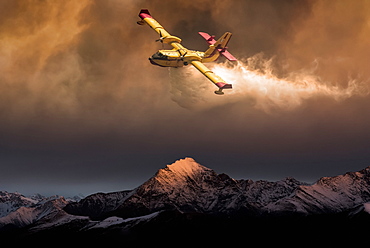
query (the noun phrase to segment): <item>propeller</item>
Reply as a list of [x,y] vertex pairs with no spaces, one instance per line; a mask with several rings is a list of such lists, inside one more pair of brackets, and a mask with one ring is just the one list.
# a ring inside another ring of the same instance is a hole
[[[187,53],[187,52],[186,50],[184,54],[180,56],[181,60],[183,60]],[[180,51],[179,53],[181,54]]]
[[157,41],[155,42],[161,41],[159,42],[163,43],[163,39],[166,37],[162,37],[162,34],[160,30],[159,33],[160,38],[154,41]]

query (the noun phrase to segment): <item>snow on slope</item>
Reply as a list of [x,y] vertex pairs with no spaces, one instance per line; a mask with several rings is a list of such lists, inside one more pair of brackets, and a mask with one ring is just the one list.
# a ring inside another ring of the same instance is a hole
[[323,177],[314,184],[312,185],[299,186],[292,196],[280,200],[268,206],[269,211],[276,212],[296,212],[306,214],[329,213],[335,213],[344,211],[353,208],[366,202],[370,201],[370,166],[358,172],[349,172],[343,175],[332,177]]
[[364,203],[364,210],[368,213],[370,214],[370,202],[366,203]]
[[92,222],[92,226],[91,226],[87,229],[106,228],[118,225],[125,223],[132,222],[136,222],[133,224],[137,224],[138,222],[147,221],[154,218],[155,217],[161,212],[159,211],[147,215],[130,218],[122,219],[124,218],[117,217],[115,216],[109,217],[101,221],[98,221]]
[[3,217],[16,210],[21,207],[26,207],[31,206],[37,203],[38,201],[34,199],[28,198],[18,193],[9,193],[5,191],[0,191],[0,217]]
[[13,227],[18,227],[18,228],[37,223],[38,226],[50,227],[54,224],[58,225],[58,222],[65,223],[70,222],[76,219],[81,219],[81,217],[70,215],[67,214],[63,209],[67,204],[71,202],[66,200],[60,196],[45,197],[37,194],[30,197],[26,197],[18,193],[9,193],[1,190],[0,195],[0,208],[2,215],[0,218],[0,229],[9,225]]
[[64,212],[62,209],[68,202],[62,197],[57,198],[53,198],[48,200],[44,199],[40,200],[40,201],[29,206],[29,205],[22,206],[11,212],[7,215],[0,218],[0,228],[6,225],[10,224],[14,226],[21,227],[31,224],[42,219],[52,219]]

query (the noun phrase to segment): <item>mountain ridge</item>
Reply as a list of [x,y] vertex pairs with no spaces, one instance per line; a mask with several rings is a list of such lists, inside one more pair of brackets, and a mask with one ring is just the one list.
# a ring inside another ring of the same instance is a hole
[[335,213],[345,211],[370,201],[370,167],[369,167],[357,172],[348,172],[343,175],[333,176],[335,177],[322,177],[315,183],[311,185],[303,186],[298,187],[294,196],[275,203],[276,208],[270,206],[270,210],[281,211],[286,211],[287,209],[291,212],[306,214],[320,214],[328,212]]
[[[98,193],[90,195],[77,202],[73,202],[62,197],[32,199],[28,199],[18,193],[0,193],[0,206],[12,206],[8,214],[0,218],[0,232],[9,228],[21,230],[34,237],[46,232],[56,234],[67,231],[69,234],[93,236],[97,233],[104,236],[119,233],[132,234],[135,230],[148,231],[154,226],[171,232],[174,225],[192,226],[205,224],[209,229],[218,232],[215,228],[228,232],[222,225],[229,226],[233,231],[239,225],[250,222],[257,226],[264,222],[270,225],[276,220],[284,225],[286,220],[293,225],[301,225],[302,216],[311,224],[312,220],[320,219],[334,223],[342,221],[366,220],[370,219],[370,166],[358,172],[350,172],[333,177],[323,177],[312,184],[302,182],[290,177],[274,182],[263,180],[236,180],[225,174],[218,174],[213,170],[201,165],[191,158],[183,158],[157,171],[153,176],[135,189],[108,193]],[[10,199],[14,200],[12,205]]]
[[[225,174],[218,174],[214,171],[199,164],[193,158],[184,158],[158,170],[156,174],[137,188],[131,191],[129,196],[125,198],[121,205],[114,207],[111,212],[107,211],[101,218],[111,215],[115,215],[126,218],[149,214],[156,211],[175,209],[184,212],[228,214],[239,211],[263,214],[297,214],[302,215],[317,214],[329,212],[334,213],[344,211],[370,201],[370,194],[368,188],[370,184],[369,167],[357,172],[351,172],[334,177],[322,177],[315,183],[310,185],[290,177],[274,182],[259,180],[255,181],[248,179],[236,180]],[[78,207],[79,203],[72,203],[65,210],[73,215]],[[338,191],[338,187],[350,187],[351,192]],[[357,184],[352,187],[350,178],[356,179]],[[320,200],[320,204],[313,203],[316,198]]]

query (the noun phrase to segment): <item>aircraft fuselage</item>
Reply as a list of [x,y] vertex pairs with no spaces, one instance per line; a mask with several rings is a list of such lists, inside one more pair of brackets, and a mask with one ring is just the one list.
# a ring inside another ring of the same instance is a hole
[[200,51],[196,51],[185,49],[181,49],[177,50],[171,49],[173,50],[160,50],[151,56],[149,59],[152,64],[155,65],[163,67],[180,67],[185,66],[189,64],[193,61],[208,62],[216,60],[220,54],[216,53],[212,54],[211,56],[205,57],[205,53]]

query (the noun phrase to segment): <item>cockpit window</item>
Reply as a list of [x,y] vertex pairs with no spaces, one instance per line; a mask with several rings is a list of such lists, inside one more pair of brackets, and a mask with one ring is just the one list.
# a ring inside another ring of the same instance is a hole
[[166,59],[169,57],[159,52],[158,52],[152,55],[153,60],[154,59]]

